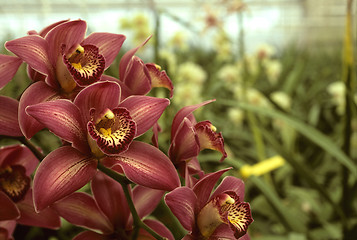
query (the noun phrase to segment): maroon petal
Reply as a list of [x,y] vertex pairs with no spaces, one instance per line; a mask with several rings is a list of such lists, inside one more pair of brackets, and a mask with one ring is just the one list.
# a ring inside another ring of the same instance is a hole
[[68,20],[63,20],[56,22],[50,25],[49,25],[40,31],[39,34],[41,37],[45,37],[50,30],[51,30],[55,27],[61,24],[70,21]]
[[[144,223],[161,236],[165,238],[165,239],[174,240],[174,238],[172,234],[168,228],[162,223],[156,220],[150,219],[146,219],[145,218]],[[140,229],[139,238],[140,239],[151,239],[153,238],[152,235],[147,232],[143,229]]]
[[46,207],[58,200],[70,194],[85,185],[96,173],[97,160],[88,156],[84,155],[77,150],[69,146],[65,146],[55,150],[46,156],[46,158],[42,161],[37,170],[34,179],[34,202],[36,211],[41,211]]
[[127,66],[125,78],[122,80],[127,87],[131,90],[133,94],[138,95],[146,95],[151,89],[151,82],[148,70],[147,69],[143,62],[139,57],[135,56],[133,56],[128,67]]
[[122,45],[126,38],[124,35],[120,34],[116,34],[101,32],[94,32],[96,33],[92,33],[86,38],[85,38],[81,45],[86,45],[88,44],[97,46],[99,49],[99,53],[104,56],[105,60],[105,69],[107,69],[111,64],[112,63],[119,52],[122,46]]
[[119,70],[120,80],[123,81],[126,77],[128,69],[128,67],[132,58],[139,48],[140,48],[144,45],[145,45],[147,41],[151,38],[151,36],[148,38],[142,43],[137,47],[133,49],[130,50],[124,54],[120,61],[119,66]]
[[9,220],[7,221],[0,221],[0,239],[3,240],[12,240],[14,239],[12,235],[14,231],[17,224],[18,223],[14,220]]
[[199,104],[188,106],[184,107],[177,112],[173,120],[171,130],[171,139],[173,139],[176,133],[176,132],[184,118],[191,114],[194,111],[198,108],[214,101],[215,101],[214,98],[213,100],[209,100],[201,103]]
[[22,59],[18,58],[19,57],[4,55],[0,54],[0,89],[6,85],[14,76],[22,62]]
[[52,66],[56,66],[57,61],[59,56],[60,56],[62,45],[65,45],[64,51],[66,54],[69,49],[81,43],[85,36],[87,25],[85,21],[81,20],[76,20],[74,21],[69,21],[61,24],[55,27],[47,33],[45,39],[47,40],[49,47],[49,59]]
[[232,168],[227,168],[216,172],[208,174],[197,182],[193,188],[193,190],[195,193],[198,199],[197,203],[198,207],[198,209],[201,209],[207,202],[214,186],[222,175],[222,174],[231,169]]
[[167,194],[165,197],[165,201],[167,205],[180,222],[181,224],[186,230],[191,231],[193,230],[195,223],[195,217],[196,211],[195,206],[198,199],[195,194],[190,188],[186,187],[180,187]]
[[96,203],[94,199],[89,195],[85,193],[80,192],[76,192],[60,200],[53,204],[53,208],[57,211],[59,215],[74,225],[84,227],[89,229],[98,230],[103,233],[113,233],[113,226],[106,216],[101,212]]
[[123,107],[127,109],[130,113],[130,115],[137,124],[137,131],[136,136],[140,136],[151,128],[158,120],[161,116],[163,112],[170,103],[169,99],[144,96],[130,96],[120,103],[119,107]]
[[104,81],[102,82],[98,82],[91,85],[85,88],[78,94],[74,100],[74,104],[78,106],[83,117],[85,123],[91,120],[90,111],[93,107],[97,113],[101,113],[104,109],[112,109],[118,106],[120,98],[120,86],[114,82]]
[[0,107],[1,105],[0,112],[0,135],[13,136],[22,136],[22,133],[19,126],[18,119],[18,108],[19,102],[16,100],[9,97],[1,96],[0,97]]
[[6,42],[5,47],[19,57],[24,61],[32,68],[38,72],[47,76],[46,82],[52,87],[57,88],[58,85],[55,79],[53,67],[55,65],[51,65],[48,54],[49,54],[49,47],[47,41],[43,38],[37,35],[31,35],[20,38]]
[[5,155],[6,157],[3,162],[0,158],[0,165],[6,166],[10,166],[19,165],[24,167],[26,171],[25,174],[29,177],[34,171],[37,167],[39,163],[39,160],[34,155],[26,146],[20,145],[14,145],[12,146],[7,146],[0,149],[0,155]]
[[108,218],[114,226],[120,226],[125,227],[130,214],[129,207],[126,200],[123,190],[120,184],[111,178],[104,174],[99,171],[92,180],[91,183],[92,192],[97,203],[99,207]]
[[176,134],[170,146],[169,151],[169,155],[170,159],[175,163],[173,164],[177,164],[181,161],[184,161],[191,158],[196,157],[199,153],[199,144],[196,132],[190,121],[186,118],[182,121],[180,128],[178,129]]
[[223,137],[221,133],[216,133],[215,128],[211,123],[210,121],[202,121],[195,125],[195,128],[199,139],[200,149],[201,150],[206,149],[210,149],[218,151],[222,153],[222,156],[221,161],[223,161],[227,156],[227,154],[224,148],[224,141]]
[[133,190],[133,200],[138,214],[140,218],[142,218],[148,215],[156,208],[159,203],[165,192],[161,190],[157,190],[137,185]]
[[27,193],[24,200],[18,203],[17,204],[17,208],[18,207],[21,213],[21,217],[17,220],[17,222],[24,225],[41,227],[44,228],[56,229],[60,228],[61,222],[60,223],[60,218],[56,212],[52,209],[51,208],[47,208],[42,211],[39,213],[36,212],[34,208],[32,194],[32,189],[30,189]]
[[66,141],[71,142],[73,146],[83,152],[87,152],[88,150],[87,137],[86,132],[79,109],[71,101],[64,99],[59,99],[53,101],[45,102],[30,106],[26,107],[26,112],[49,129],[52,132],[62,139]]
[[36,104],[42,102],[49,101],[47,100],[58,98],[57,92],[53,88],[49,87],[46,83],[39,81],[41,82],[36,82],[29,86],[22,95],[19,104],[19,108],[18,117],[20,128],[25,137],[29,139],[34,136],[33,135],[39,131],[45,127],[31,116],[27,115],[25,111],[27,106]]
[[116,157],[108,157],[103,159],[103,163],[107,161],[112,162],[114,161],[121,166],[126,176],[132,181],[140,185],[155,189],[171,191],[180,185],[179,178],[175,168],[167,156],[154,146],[147,144],[143,142],[133,141],[127,151]]
[[172,98],[174,88],[171,80],[167,75],[165,71],[160,71],[160,68],[156,65],[152,63],[147,63],[146,66],[148,70],[151,80],[151,87],[162,87],[167,88],[170,92],[170,98]]
[[242,180],[232,176],[228,176],[224,178],[220,184],[216,189],[212,195],[210,199],[211,199],[220,194],[229,191],[234,191],[238,196],[240,201],[242,201],[244,200],[244,196],[245,188],[244,183]]
[[19,210],[14,203],[6,194],[1,191],[0,192],[0,206],[1,204],[0,213],[0,221],[10,220],[19,218],[20,216],[20,212]]
[[83,232],[82,232],[74,237],[73,240],[108,240],[108,238],[104,235],[94,232],[90,231],[85,231]]

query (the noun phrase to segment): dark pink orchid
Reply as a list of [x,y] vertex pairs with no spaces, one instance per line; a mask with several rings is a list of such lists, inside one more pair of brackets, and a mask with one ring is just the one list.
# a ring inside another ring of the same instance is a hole
[[192,113],[198,108],[207,104],[215,100],[211,100],[191,106],[187,106],[178,111],[173,120],[171,131],[171,143],[168,154],[171,160],[181,173],[186,179],[186,186],[190,186],[189,182],[195,179],[190,179],[191,174],[196,174],[203,175],[196,157],[202,149],[211,149],[216,150],[222,153],[221,161],[228,156],[227,155],[224,149],[224,141],[221,133],[216,133],[215,127],[208,121],[204,121],[197,123]]
[[12,52],[28,64],[28,71],[30,78],[36,81],[25,92],[20,99],[19,114],[19,122],[22,131],[27,138],[31,138],[35,133],[44,127],[25,113],[25,108],[30,105],[58,98],[73,98],[78,91],[79,87],[86,86],[100,80],[102,74],[110,65],[114,60],[120,49],[125,39],[125,35],[106,33],[93,33],[85,37],[87,26],[85,21],[79,20],[74,21],[62,21],[51,25],[47,27],[38,34],[32,32],[27,36],[6,42],[5,47]]
[[246,234],[248,226],[253,220],[251,216],[249,203],[243,202],[244,194],[244,184],[241,180],[231,176],[225,177],[220,184],[212,194],[211,193],[214,186],[223,173],[229,169],[225,169],[214,173],[208,174],[201,179],[191,188],[185,186],[177,188],[165,196],[165,202],[183,226],[189,233],[184,239],[196,240],[205,239],[218,239],[222,238],[229,239],[237,239],[242,237],[242,239],[249,239],[249,236]]
[[19,58],[14,56],[11,56],[0,54],[0,89],[4,87],[14,76],[16,73],[22,62],[22,59]]
[[149,38],[136,48],[130,50],[124,54],[120,61],[119,66],[119,80],[109,76],[103,76],[103,79],[108,80],[115,81],[119,83],[122,88],[122,94],[121,98],[124,99],[129,96],[134,95],[145,95],[150,92],[151,89],[155,87],[162,87],[167,88],[170,92],[170,99],[173,95],[173,86],[172,82],[164,70],[161,72],[161,67],[153,63],[149,63],[145,64],[140,58],[135,55],[139,48],[143,46],[151,38]]
[[156,189],[166,190],[170,191],[180,185],[176,170],[167,156],[155,147],[145,143],[133,140],[151,128],[161,115],[164,110],[169,104],[170,100],[145,96],[131,96],[120,102],[120,87],[117,83],[101,81],[84,88],[76,97],[73,102],[63,99],[36,104],[28,107],[26,111],[64,141],[70,142],[72,146],[64,146],[53,151],[41,162],[34,179],[34,200],[37,210],[41,210],[52,203],[68,195],[86,184],[95,174],[98,160],[108,167],[112,167],[123,173],[132,181],[138,184]]
[[12,240],[14,239],[12,235],[15,229],[16,225],[16,221],[14,220],[8,220],[6,221],[0,221],[0,239],[3,240]]
[[[50,228],[54,229],[60,227],[60,220],[58,215],[52,209],[48,208],[40,213],[36,213],[33,205],[31,184],[31,180],[30,176],[37,166],[39,162],[29,149],[20,145],[9,146],[0,148],[0,221],[13,221],[20,224]],[[11,230],[7,233],[10,234],[11,236]],[[8,222],[12,227],[11,222]]]
[[13,136],[22,136],[22,133],[19,126],[18,119],[18,108],[19,102],[16,100],[12,98],[4,96],[0,96],[0,107],[1,105],[0,112],[0,135]]
[[[91,185],[93,197],[85,193],[74,193],[61,200],[57,201],[53,206],[63,218],[75,225],[84,227],[97,232],[85,231],[76,236],[74,239],[96,240],[101,239],[105,240],[118,239],[129,239],[133,230],[133,219],[121,185],[102,173],[98,173],[92,180]],[[140,186],[136,186],[132,191],[130,185],[128,187],[138,214],[141,219],[150,214],[156,207],[165,192],[161,190],[156,190]],[[159,234],[170,239],[174,239],[169,230],[161,223],[155,220],[147,219],[143,221]],[[147,232],[141,229],[139,233],[138,239],[155,239],[149,236]]]

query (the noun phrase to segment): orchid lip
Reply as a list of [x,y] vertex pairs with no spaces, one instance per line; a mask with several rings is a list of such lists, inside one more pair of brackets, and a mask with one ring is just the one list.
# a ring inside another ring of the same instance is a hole
[[88,45],[80,46],[80,45],[71,53],[63,56],[63,60],[69,71],[73,77],[73,78],[79,86],[85,86],[95,82],[99,80],[101,76],[104,71],[105,65],[105,60],[103,55],[99,54],[99,50],[96,46],[92,45]]
[[3,168],[0,168],[0,191],[2,191],[15,202],[21,201],[24,197],[25,197],[26,193],[30,187],[30,178],[25,174],[26,170],[23,166],[19,165],[14,165],[12,166],[7,166]]
[[122,152],[127,150],[130,144],[133,140],[136,134],[136,123],[132,119],[128,111],[124,108],[116,108],[112,110],[107,109],[97,118],[99,119],[94,119],[95,111],[93,108],[91,112],[92,117],[92,121],[89,121],[87,125],[88,132],[92,140],[96,140],[96,145],[90,144],[93,153],[98,153],[98,147],[105,155],[116,155]]

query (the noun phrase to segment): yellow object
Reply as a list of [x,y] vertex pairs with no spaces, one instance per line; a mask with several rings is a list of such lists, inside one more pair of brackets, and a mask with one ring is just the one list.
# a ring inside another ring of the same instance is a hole
[[280,156],[275,156],[253,165],[245,165],[240,168],[240,172],[242,176],[242,177],[247,178],[251,176],[252,175],[259,176],[272,171],[284,165],[285,163],[285,159]]

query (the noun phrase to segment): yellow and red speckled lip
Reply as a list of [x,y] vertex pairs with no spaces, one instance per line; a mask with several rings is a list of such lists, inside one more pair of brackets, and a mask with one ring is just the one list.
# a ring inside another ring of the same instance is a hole
[[17,202],[23,199],[26,194],[26,193],[30,187],[30,182],[31,182],[30,178],[26,175],[26,170],[23,166],[19,165],[14,165],[12,166],[7,166],[3,168],[0,169],[0,191],[2,191],[15,202]]
[[104,70],[105,66],[105,60],[103,55],[99,54],[99,48],[93,45],[85,45],[83,46],[79,46],[68,56],[63,56],[63,60],[69,71],[73,77],[73,78],[79,86],[86,86],[95,82],[99,80]]
[[[88,132],[92,139],[96,141],[96,145],[104,154],[109,155],[115,155],[127,150],[130,144],[133,140],[135,136],[136,132],[136,123],[132,119],[128,111],[124,108],[116,108],[112,110],[107,109],[102,115],[102,116],[95,121],[90,121],[87,126]],[[91,145],[92,152],[97,152],[95,146]]]

